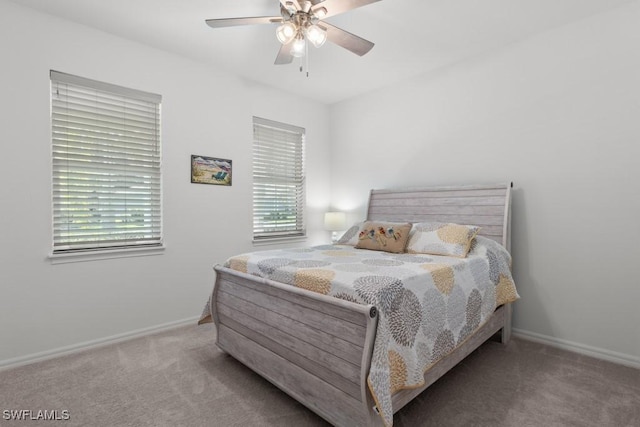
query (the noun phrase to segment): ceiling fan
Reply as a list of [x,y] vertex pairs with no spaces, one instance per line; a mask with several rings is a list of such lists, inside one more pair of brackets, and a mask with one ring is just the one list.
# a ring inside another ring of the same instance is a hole
[[213,28],[259,24],[280,24],[275,33],[282,45],[276,57],[275,64],[289,64],[295,58],[306,57],[309,43],[316,47],[322,46],[327,40],[360,56],[364,55],[373,48],[374,43],[357,36],[323,21],[325,19],[381,0],[314,0],[310,1],[296,0],[280,0],[280,16],[244,17],[239,18],[207,19],[206,23]]

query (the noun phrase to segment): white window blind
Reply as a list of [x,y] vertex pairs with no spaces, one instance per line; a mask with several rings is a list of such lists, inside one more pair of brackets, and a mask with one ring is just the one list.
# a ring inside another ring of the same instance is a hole
[[160,96],[53,71],[51,71],[51,92],[53,179],[53,253],[162,245],[161,197]]
[[306,232],[304,218],[305,200],[304,140],[306,131],[302,128],[255,117],[254,118],[253,169],[253,232],[254,240],[304,236]]

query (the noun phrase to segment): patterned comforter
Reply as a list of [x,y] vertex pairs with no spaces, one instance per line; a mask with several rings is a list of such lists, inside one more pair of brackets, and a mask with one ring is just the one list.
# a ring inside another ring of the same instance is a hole
[[511,257],[503,247],[490,239],[477,236],[467,258],[412,254],[397,254],[359,249],[344,245],[321,246],[299,249],[260,251],[232,257],[224,265],[229,268],[316,292],[355,302],[371,304],[377,307],[380,314],[368,384],[385,424],[390,427],[393,423],[392,394],[397,391],[422,385],[426,370],[462,343],[482,325],[499,305],[519,299],[510,271]]

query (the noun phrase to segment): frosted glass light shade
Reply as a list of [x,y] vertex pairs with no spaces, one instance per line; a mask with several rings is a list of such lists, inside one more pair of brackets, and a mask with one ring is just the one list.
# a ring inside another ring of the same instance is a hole
[[303,38],[297,38],[293,43],[291,49],[291,55],[294,57],[301,57],[305,55],[306,43],[305,39]]
[[307,28],[305,32],[306,34],[306,38],[317,48],[321,47],[325,42],[327,38],[327,34],[325,30],[316,25],[312,25]]
[[288,44],[293,40],[296,35],[297,31],[295,25],[289,22],[286,22],[278,27],[276,31],[276,35],[279,41],[283,44]]

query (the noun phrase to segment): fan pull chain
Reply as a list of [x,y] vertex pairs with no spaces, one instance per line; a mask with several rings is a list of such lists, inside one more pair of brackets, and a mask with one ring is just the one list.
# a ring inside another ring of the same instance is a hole
[[309,43],[305,42],[305,53],[300,58],[300,63],[299,70],[301,73],[306,70],[306,76],[308,79],[309,75],[309,64],[308,53],[309,55],[308,48],[308,44]]
[[308,48],[309,44],[307,40],[305,43],[305,56],[306,74],[307,79],[309,76],[309,53]]

